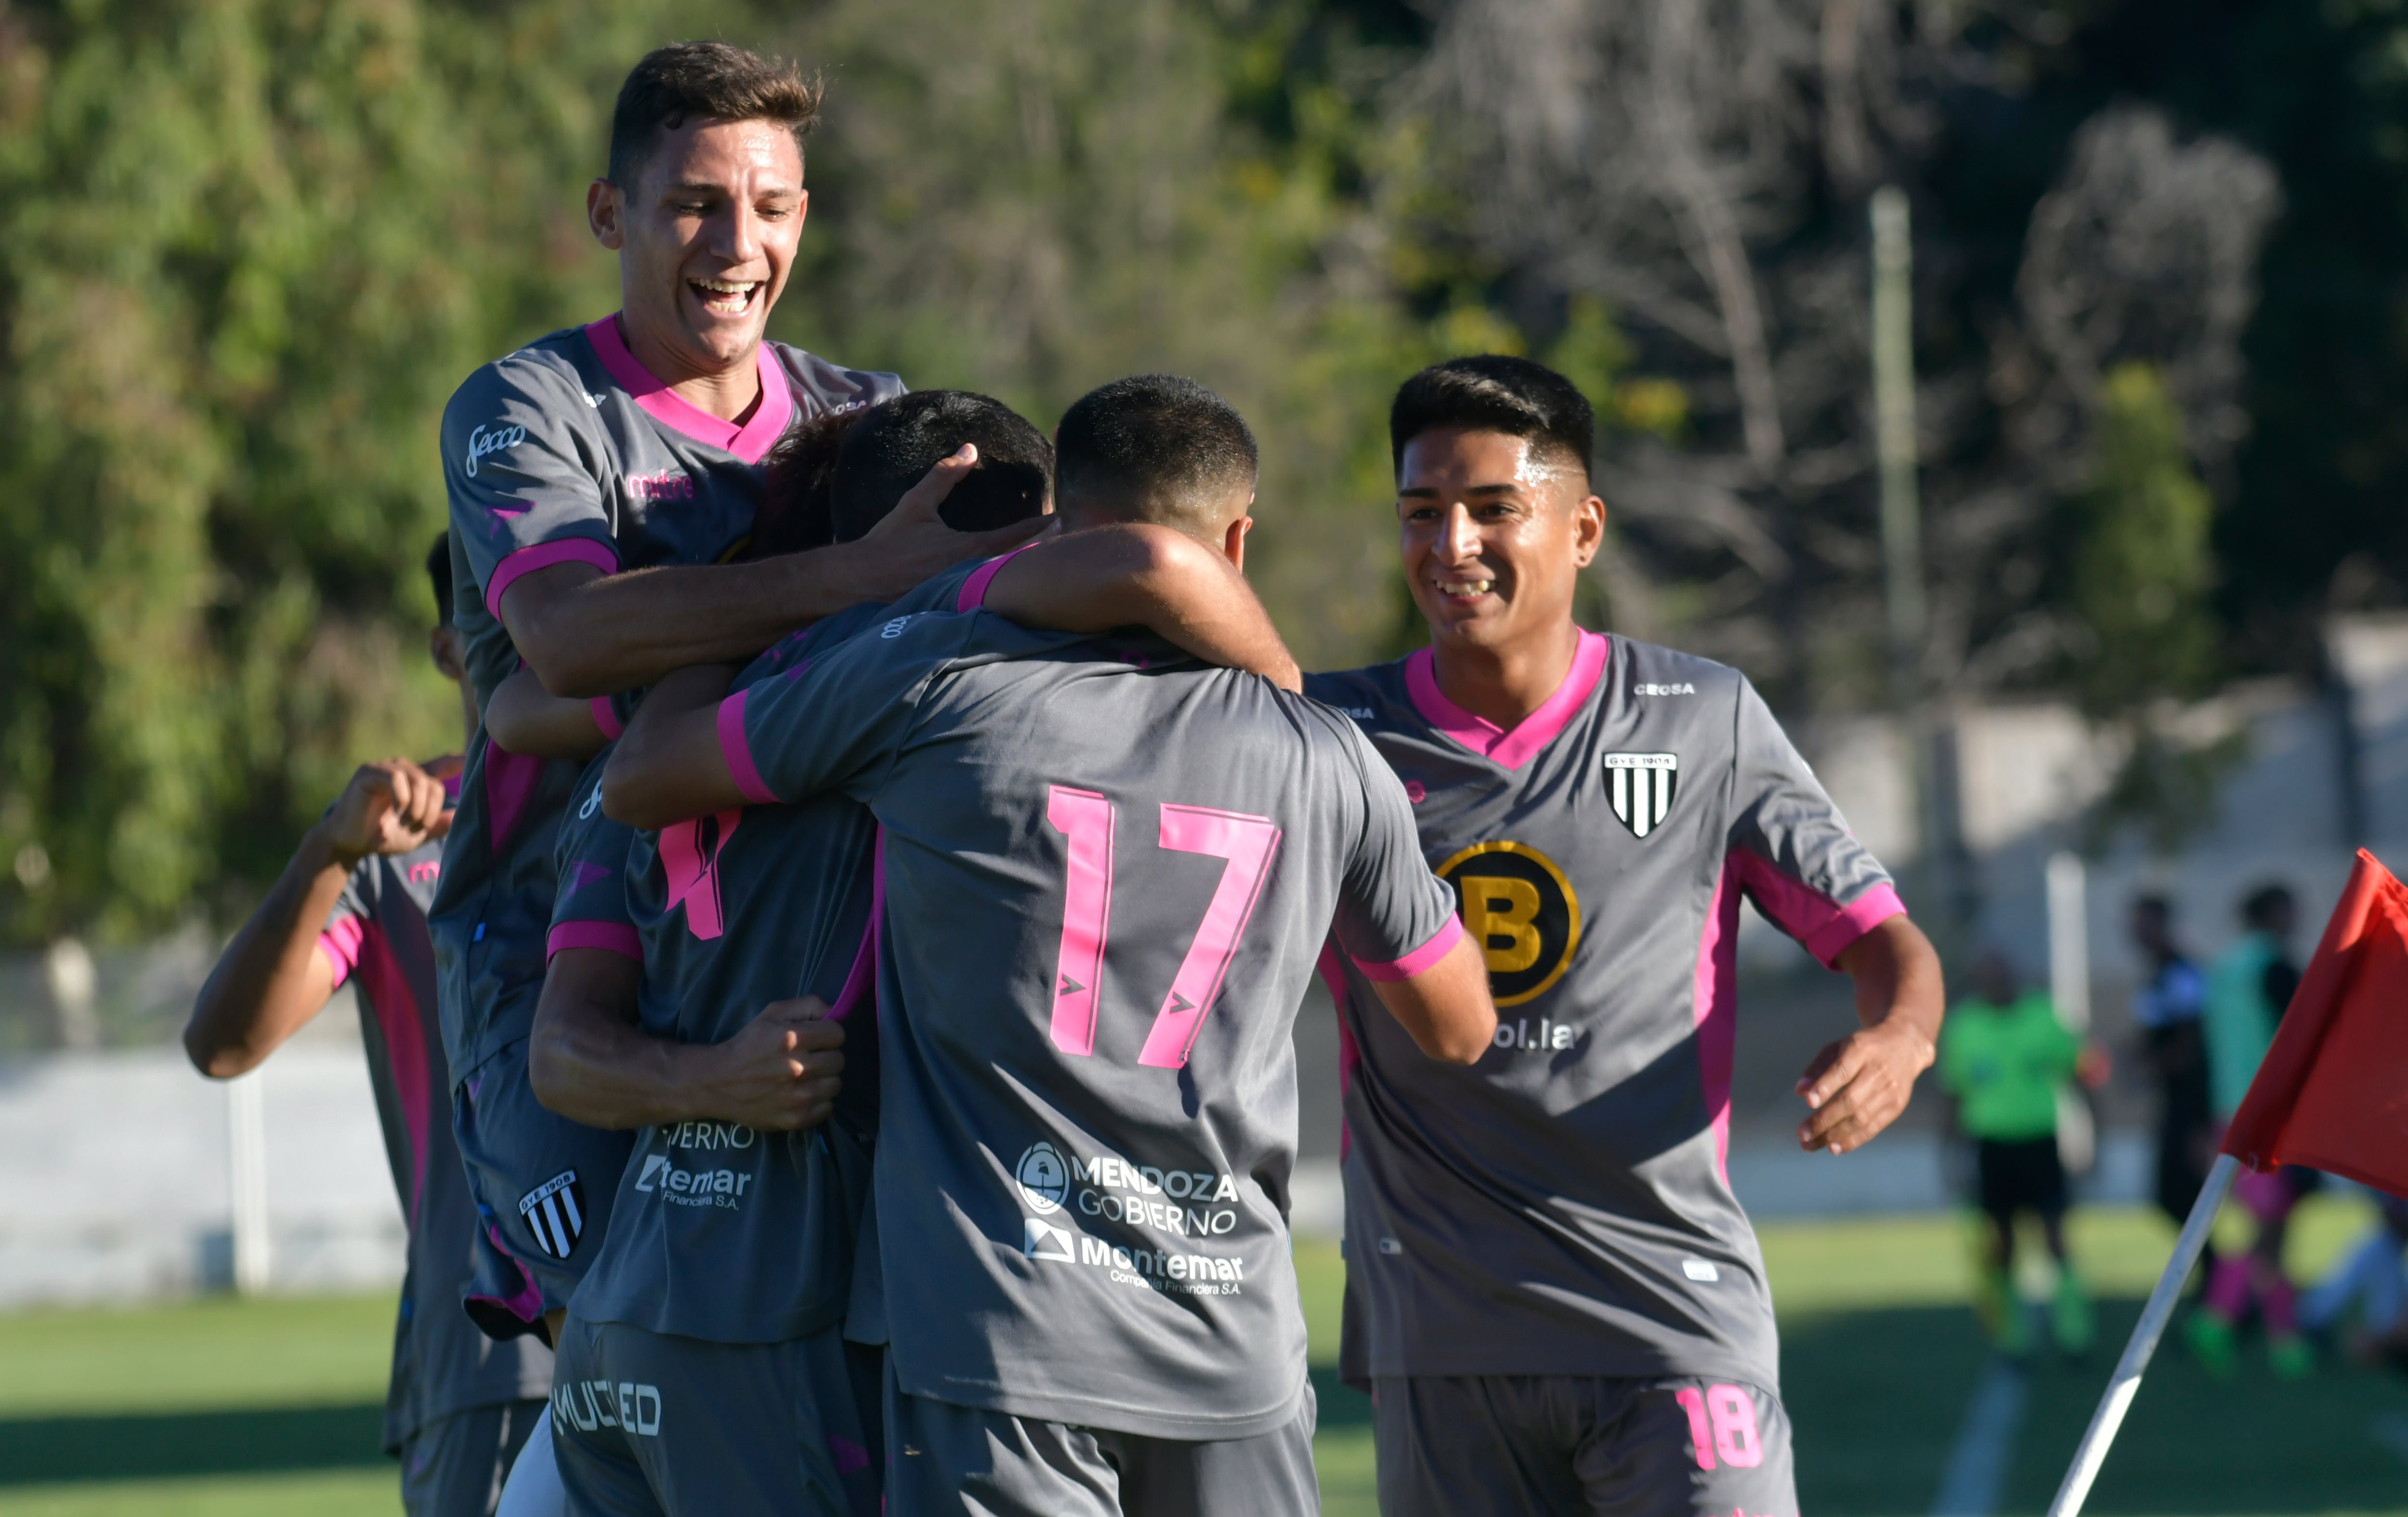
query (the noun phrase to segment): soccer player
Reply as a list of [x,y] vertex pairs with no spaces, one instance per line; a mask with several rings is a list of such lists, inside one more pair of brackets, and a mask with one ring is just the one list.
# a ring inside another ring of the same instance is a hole
[[[814,657],[803,672],[683,710],[660,688],[626,731],[606,780],[607,806],[641,826],[835,792],[867,807],[880,826],[878,1271],[890,1345],[885,1428],[891,1510],[1008,1513],[1283,1512],[1313,1510],[1312,1409],[1285,1218],[1297,1129],[1290,1022],[1325,933],[1367,965],[1383,1005],[1433,1057],[1476,1058],[1494,1024],[1478,961],[1414,846],[1404,794],[1346,723],[1264,680],[1198,665],[1153,637],[1030,631],[976,610],[897,616]],[[1147,376],[1105,386],[1070,408],[1056,435],[1059,505],[1066,530],[1141,517],[1240,561],[1256,466],[1252,436],[1226,404],[1189,381]]]
[[1975,1145],[1980,1206],[1992,1227],[1978,1308],[2000,1353],[2018,1358],[2029,1352],[2029,1320],[2014,1285],[2015,1221],[2024,1210],[2037,1213],[2057,1271],[2051,1326],[2058,1349],[2071,1357],[2087,1352],[2093,1330],[2090,1304],[2070,1262],[2064,1230],[2068,1186],[2058,1149],[2058,1094],[2076,1074],[2104,1078],[2096,1059],[2086,1060],[2082,1038],[2062,1025],[2045,991],[2021,991],[2012,964],[1996,950],[1985,952],[1974,966],[1973,990],[1950,1017],[1939,1043],[1940,1081],[1956,1102],[1957,1124]]
[[[600,699],[696,660],[749,658],[794,628],[855,601],[896,594],[953,562],[1020,541],[1026,530],[982,537],[952,532],[931,514],[898,513],[871,539],[761,562],[727,565],[752,527],[767,454],[795,422],[869,405],[902,392],[896,376],[850,370],[762,336],[789,272],[808,205],[800,140],[818,112],[819,93],[792,68],[720,43],[691,43],[649,53],[627,77],[613,112],[608,172],[587,193],[593,234],[620,256],[622,308],[614,316],[546,336],[471,375],[448,404],[441,433],[458,585],[454,608],[479,706],[523,658],[552,694]],[[556,827],[578,769],[473,742],[432,920],[458,1140],[477,1199],[504,1246],[539,1282],[541,1308],[560,1309],[593,1252],[577,1220],[556,1229],[534,1220],[564,1187],[607,1195],[618,1179],[591,1136],[544,1111],[524,1093],[525,1038],[544,975]],[[543,1318],[485,1303],[479,1319],[495,1333],[533,1329]]]
[[[438,880],[441,839],[452,814],[448,774],[456,773],[457,755],[421,766],[402,758],[362,766],[320,823],[308,833],[271,892],[231,942],[202,990],[184,1037],[188,1053],[203,1074],[224,1080],[251,1070],[322,1008],[346,979],[356,983],[373,1089],[408,1238],[385,1422],[385,1448],[401,1458],[403,1506],[414,1517],[492,1512],[508,1471],[541,1414],[552,1374],[552,1355],[529,1338],[495,1346],[480,1336],[457,1307],[470,1275],[479,1225],[449,1127],[447,1065],[436,1018],[433,959],[423,912]],[[436,666],[463,682],[461,634],[445,623],[429,638]],[[427,562],[438,610],[450,606],[451,551],[439,537]],[[475,712],[463,691],[464,731],[474,732]]]
[[1331,963],[1347,1066],[1345,1377],[1374,1391],[1380,1497],[1385,1513],[1795,1514],[1788,1420],[1780,1404],[1774,1320],[1756,1242],[1724,1175],[1735,1023],[1735,941],[1742,895],[1825,963],[1855,977],[1861,1030],[1822,1051],[1801,1079],[1806,1149],[1849,1152],[1894,1121],[1932,1053],[1942,1009],[1937,958],[1751,686],[1731,667],[1576,625],[1574,585],[1601,541],[1605,508],[1588,487],[1591,408],[1567,379],[1526,360],[1479,356],[1427,368],[1401,386],[1390,412],[1403,567],[1431,646],[1389,665],[1308,679],[1307,693],[1350,715],[1404,782],[1426,856],[1457,894],[1468,937],[1482,949],[1500,1019],[1492,1048],[1469,1069],[1425,1059],[1377,1009],[1381,984],[1358,966]]

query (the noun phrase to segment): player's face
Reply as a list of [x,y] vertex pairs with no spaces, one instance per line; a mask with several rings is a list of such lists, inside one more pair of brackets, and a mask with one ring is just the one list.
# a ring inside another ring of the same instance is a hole
[[1523,638],[1556,636],[1570,617],[1578,574],[1594,557],[1602,538],[1604,504],[1588,491],[1584,470],[1532,455],[1530,440],[1495,432],[1443,429],[1422,433],[1407,446],[1400,463],[1398,509],[1402,560],[1413,597],[1440,641],[1499,650]]
[[703,121],[666,133],[633,191],[597,180],[588,200],[596,238],[621,253],[624,314],[638,347],[680,358],[696,373],[719,372],[751,361],[789,273],[807,209],[800,152],[790,132],[772,121]]

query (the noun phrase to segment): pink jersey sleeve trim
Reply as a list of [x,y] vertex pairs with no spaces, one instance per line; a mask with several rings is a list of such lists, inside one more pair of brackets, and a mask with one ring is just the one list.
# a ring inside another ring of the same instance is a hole
[[749,689],[726,697],[718,708],[717,730],[724,756],[739,793],[750,804],[777,805],[781,799],[767,786],[753,762],[745,731],[744,712]]
[[589,538],[576,537],[538,544],[517,550],[503,559],[489,577],[484,602],[489,612],[499,620],[502,596],[519,577],[560,564],[577,562],[591,564],[607,575],[619,572],[618,557],[609,546]]
[[623,728],[615,713],[611,696],[593,697],[589,703],[589,709],[595,725],[608,741],[616,741],[623,734]]
[[1455,705],[1440,690],[1435,674],[1434,657],[1427,648],[1416,651],[1405,662],[1408,694],[1422,717],[1442,735],[1508,769],[1518,769],[1542,751],[1584,707],[1604,674],[1612,647],[1608,637],[1579,629],[1575,656],[1563,680],[1546,701],[1509,731]]
[[1450,914],[1441,927],[1425,944],[1398,960],[1388,963],[1379,963],[1352,958],[1354,965],[1369,979],[1381,981],[1397,981],[1413,978],[1429,970],[1448,954],[1464,935],[1459,919]]
[[547,938],[547,961],[567,949],[598,950],[613,952],[641,962],[642,952],[639,936],[634,927],[623,923],[596,921],[572,921],[553,924]]
[[318,946],[327,958],[334,971],[334,987],[338,988],[347,981],[359,961],[366,931],[359,918],[347,916],[333,922],[317,937]]
[[1031,542],[984,563],[966,580],[957,596],[956,612],[967,612],[981,608],[993,580],[1004,565],[1022,553],[1038,545]]
[[783,434],[794,416],[793,399],[783,367],[766,340],[758,348],[756,357],[761,393],[752,419],[740,427],[694,407],[652,373],[632,354],[619,330],[619,317],[614,314],[588,325],[584,330],[598,360],[615,381],[654,420],[694,439],[732,453],[750,465],[760,462]]
[[1726,860],[1747,894],[1766,915],[1829,968],[1840,954],[1879,923],[1905,910],[1893,887],[1886,883],[1875,884],[1845,908],[1784,874],[1763,857],[1744,849],[1734,849]]

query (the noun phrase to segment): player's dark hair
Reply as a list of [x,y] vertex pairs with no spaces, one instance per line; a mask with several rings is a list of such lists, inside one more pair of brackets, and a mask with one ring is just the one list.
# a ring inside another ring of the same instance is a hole
[[2292,892],[2282,883],[2267,883],[2251,892],[2241,904],[2241,916],[2245,925],[2254,930],[2268,930],[2278,916],[2296,906]]
[[1405,448],[1421,433],[1442,428],[1497,432],[1530,440],[1532,453],[1589,469],[1594,446],[1595,420],[1590,403],[1568,379],[1542,365],[1524,358],[1491,354],[1453,359],[1421,370],[1399,386],[1390,410],[1392,465],[1400,470]]
[[607,176],[610,183],[631,192],[665,135],[693,119],[774,122],[789,130],[799,152],[820,111],[824,89],[817,78],[806,79],[794,63],[767,58],[723,42],[679,42],[657,49],[639,60],[622,85],[613,109]]
[[835,538],[830,502],[838,449],[853,414],[837,413],[804,420],[789,429],[766,458],[763,494],[742,557],[753,561],[828,546]]
[[830,515],[834,542],[852,541],[872,529],[929,470],[967,442],[976,446],[980,458],[968,476],[957,482],[938,511],[940,521],[959,531],[989,530],[1041,515],[1052,496],[1055,451],[1035,426],[1001,402],[971,391],[932,390],[914,392],[882,403],[854,418],[843,432],[833,467]]
[[1233,493],[1253,490],[1260,462],[1254,437],[1238,411],[1206,386],[1173,375],[1140,375],[1112,381],[1084,394],[1064,413],[1056,432],[1058,493],[1065,511],[1091,512],[1118,521],[1148,521],[1215,540],[1226,524],[1218,514]]
[[438,624],[449,624],[452,619],[453,580],[449,533],[447,529],[437,536],[423,564],[433,593]]

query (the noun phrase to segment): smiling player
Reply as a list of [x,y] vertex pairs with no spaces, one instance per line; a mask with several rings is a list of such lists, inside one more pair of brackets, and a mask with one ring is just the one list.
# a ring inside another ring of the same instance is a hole
[[[1021,541],[1026,530],[982,536],[951,532],[930,513],[897,513],[866,540],[754,563],[727,564],[752,530],[767,453],[795,422],[868,406],[903,390],[896,376],[850,370],[762,336],[792,265],[808,206],[800,142],[818,112],[819,90],[792,68],[720,43],[693,43],[655,50],[631,71],[614,107],[608,171],[587,193],[591,230],[620,259],[620,312],[545,337],[470,376],[448,405],[441,434],[458,586],[453,608],[480,708],[522,659],[554,696],[592,697],[606,737],[617,724],[600,699],[695,661],[748,658],[796,627],[857,601],[896,594],[951,563]],[[440,973],[443,1030],[456,1092],[453,1123],[480,1207],[507,1248],[539,1281],[542,1296],[471,1303],[490,1332],[534,1330],[542,1309],[557,1313],[595,1252],[581,1220],[560,1212],[562,1193],[609,1194],[618,1176],[594,1172],[592,1139],[525,1097],[525,1040],[542,979],[554,890],[553,840],[578,766],[505,751],[482,734],[473,747],[430,921]]]
[[1381,1508],[1390,1517],[1587,1511],[1622,1517],[1796,1517],[1787,1420],[1779,1403],[1775,1328],[1758,1248],[1724,1175],[1735,1013],[1734,951],[1742,896],[1856,985],[1861,1030],[1822,1051],[1800,1081],[1806,1148],[1853,1151],[1894,1120],[1932,1053],[1942,1003],[1937,957],[1743,676],[1726,665],[1576,626],[1572,592],[1601,541],[1605,509],[1587,483],[1591,408],[1562,377],[1526,360],[1484,356],[1438,365],[1401,387],[1390,416],[1403,565],[1432,645],[1388,665],[1307,679],[1307,693],[1348,712],[1406,783],[1425,855],[1455,890],[1469,935],[1484,948],[1500,1022],[1491,1050],[1469,1069],[1426,1060],[1378,1009],[1377,983],[1333,954],[1324,963],[1340,1009],[1348,1072],[1346,1379],[1374,1391]]

